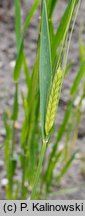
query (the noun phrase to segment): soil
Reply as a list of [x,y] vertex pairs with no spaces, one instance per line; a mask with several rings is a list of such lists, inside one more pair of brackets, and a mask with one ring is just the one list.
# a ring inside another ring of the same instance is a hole
[[[4,0],[3,6],[0,2],[0,145],[3,144],[5,136],[5,132],[3,124],[2,117],[3,111],[9,107],[12,109],[14,89],[14,84],[12,80],[13,68],[15,63],[16,55],[16,42],[14,30],[15,26],[14,21],[14,4],[5,4],[6,0]],[[56,126],[58,127],[62,120],[65,107],[68,101],[69,95],[69,89],[76,74],[79,64],[79,50],[78,43],[79,37],[80,23],[83,23],[85,27],[85,0],[82,0],[80,9],[73,34],[69,56],[69,59],[72,59],[73,65],[70,72],[64,81],[61,97],[58,115]],[[81,175],[81,165],[79,159],[74,161],[74,162],[71,168],[67,174],[62,182],[61,188],[76,188],[79,190],[73,190],[73,193],[67,195],[63,190],[63,195],[57,195],[57,187],[54,186],[54,190],[56,194],[48,198],[53,199],[81,199],[81,200],[85,199],[85,175]],[[32,68],[32,64],[34,60],[36,50],[37,42],[37,31],[39,19],[39,8],[35,14],[29,27],[26,34],[25,46],[25,50],[29,67]],[[80,122],[78,138],[76,145],[79,150],[80,155],[85,154],[85,111],[83,116],[82,114],[81,124]],[[53,20],[55,27],[57,26],[65,8],[67,3],[65,0],[61,0],[63,1],[59,1],[57,8],[55,11]],[[4,191],[2,187],[2,181],[5,180],[5,175],[3,159],[3,150],[0,149],[0,199],[4,199],[5,195]],[[28,4],[26,0],[24,5],[22,1],[22,25],[31,6],[34,1],[30,0]],[[23,73],[22,72],[20,79],[20,87],[19,92],[22,88],[24,92],[26,92]],[[20,112],[19,115],[19,125],[23,118],[23,112],[21,98],[19,97]],[[85,39],[85,28],[83,34],[83,39]],[[56,12],[57,9],[57,14]]]

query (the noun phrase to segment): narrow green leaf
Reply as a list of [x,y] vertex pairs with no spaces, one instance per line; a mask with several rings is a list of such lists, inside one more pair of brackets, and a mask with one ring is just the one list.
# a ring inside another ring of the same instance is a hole
[[84,41],[82,37],[84,28],[83,24],[82,22],[80,26],[79,37],[79,47],[80,61],[81,61],[85,59],[85,45]]
[[49,0],[51,1],[47,0],[47,7],[48,13],[48,17],[51,18],[54,10],[55,8],[55,6],[58,0]]
[[17,50],[19,50],[20,43],[21,33],[21,6],[20,2],[22,1],[18,0],[15,0],[15,21],[16,35],[16,40]]
[[23,32],[25,33],[27,29],[29,24],[30,24],[31,19],[33,16],[33,15],[37,8],[40,2],[40,0],[35,0],[35,1],[31,8],[26,20],[24,24]]
[[43,6],[42,15],[41,32],[40,50],[40,107],[41,117],[42,133],[44,137],[44,127],[46,111],[47,101],[49,89],[51,84],[52,72],[51,55],[50,41],[49,32],[48,22],[47,11],[46,1],[44,0],[43,1]]
[[56,47],[56,50],[60,44],[65,38],[69,28],[71,20],[72,20],[74,10],[76,5],[78,1],[79,0],[70,0],[70,2],[69,2],[64,14],[62,18],[59,26],[55,35],[55,37],[53,43],[53,47]]
[[[19,75],[21,70],[22,64],[22,57],[23,43],[21,43],[21,5],[20,0],[15,0],[15,25],[16,35],[16,39],[17,53],[17,58],[16,63],[14,69],[14,80],[17,80],[17,78]],[[20,54],[21,55],[18,54],[19,52]]]
[[70,101],[68,104],[64,117],[64,118],[58,132],[57,138],[57,142],[59,142],[61,139],[64,133],[69,120],[69,116],[70,117],[73,105],[73,101]]
[[54,27],[52,22],[53,21],[49,20],[49,26],[50,38],[51,44],[52,46],[52,42],[55,35],[54,31]]
[[65,76],[66,76],[71,68],[72,65],[72,61],[70,61],[67,66],[65,70]]
[[26,112],[27,106],[27,101],[24,95],[23,91],[21,91],[22,104],[25,112]]
[[85,46],[82,40],[80,40],[79,43],[80,55],[80,59],[81,61],[85,59]]
[[75,78],[70,91],[71,95],[75,94],[77,92],[80,82],[83,77],[85,73],[85,60],[82,62],[81,62],[79,70]]
[[16,84],[16,89],[14,97],[14,102],[13,109],[12,120],[16,121],[18,114],[18,84]]
[[[21,37],[21,1],[19,0],[15,0],[15,28],[16,36],[16,40],[17,54],[19,51]],[[18,116],[18,84],[16,84],[16,87],[14,99],[13,114],[13,120],[16,120]]]
[[75,156],[77,152],[75,152],[68,161],[62,169],[60,174],[59,175],[58,177],[57,175],[57,179],[59,182],[64,175],[65,175],[72,164],[72,163],[75,158]]
[[49,188],[49,187],[51,184],[53,176],[53,172],[55,167],[59,161],[62,155],[63,151],[64,150],[60,150],[57,154],[53,159],[50,165],[47,170],[46,177],[47,191]]
[[17,158],[10,158],[10,160],[9,165],[10,163],[9,172],[10,170],[9,175],[10,177],[14,176],[16,168],[17,162]]
[[7,120],[8,116],[7,118],[7,113],[3,113],[3,121],[6,132],[6,137],[4,145],[5,150],[4,148],[4,152],[5,156],[6,167],[7,169],[7,163],[8,165],[7,161],[9,160],[10,150],[10,143],[11,131],[10,127],[7,121],[8,119]]
[[54,158],[58,145],[58,144],[62,138],[63,134],[65,133],[66,127],[68,123],[71,113],[72,109],[73,101],[70,101],[68,105],[65,113],[64,118],[58,132],[56,140],[53,146],[53,147],[52,151],[50,155],[48,166],[49,167],[51,163],[53,158]]
[[23,41],[22,39],[19,51],[16,62],[14,69],[14,80],[17,81],[20,75],[22,66],[23,64]]
[[20,45],[19,48],[19,50],[15,66],[13,76],[15,81],[17,81],[20,75],[22,66],[23,65],[24,57],[23,59],[24,51],[24,37],[27,29],[33,16],[33,15],[37,8],[39,4],[40,0],[36,0],[32,6],[29,13],[27,18],[24,24],[23,33],[22,34],[21,41],[19,45]]
[[24,70],[25,76],[25,80],[27,87],[28,88],[29,88],[30,78],[30,73],[29,69],[26,58],[25,53],[23,57],[24,65]]
[[48,144],[44,141],[41,148],[40,157],[38,164],[37,170],[34,177],[34,183],[31,196],[31,200],[34,200],[36,196],[36,191],[39,180],[40,175],[42,168],[42,166],[43,162],[46,149],[46,144]]

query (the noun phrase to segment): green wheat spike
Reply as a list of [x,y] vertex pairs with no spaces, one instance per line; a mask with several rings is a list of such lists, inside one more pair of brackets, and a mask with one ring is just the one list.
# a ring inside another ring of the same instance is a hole
[[52,86],[51,92],[49,98],[47,109],[46,117],[45,126],[45,131],[46,135],[48,135],[54,123],[55,118],[58,106],[60,95],[61,88],[62,84],[63,76],[64,73],[63,70],[60,69],[60,66],[55,74]]

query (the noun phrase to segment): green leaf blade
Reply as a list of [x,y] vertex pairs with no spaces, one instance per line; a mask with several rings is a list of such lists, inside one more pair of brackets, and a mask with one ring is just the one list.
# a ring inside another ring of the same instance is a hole
[[48,13],[48,17],[51,18],[54,10],[57,2],[59,1],[57,0],[49,0],[51,1],[47,0],[47,5]]
[[40,0],[35,0],[35,1],[31,8],[26,20],[24,24],[23,32],[25,33],[30,23],[31,19],[33,16],[33,15],[37,8],[40,2]]
[[19,110],[18,103],[18,84],[16,84],[16,89],[14,97],[14,102],[13,109],[12,120],[15,121],[17,120],[18,114],[18,108]]
[[83,77],[85,73],[85,61],[82,61],[78,72],[75,78],[70,91],[71,95],[75,94],[76,93],[82,78],[83,78]]
[[22,67],[23,61],[23,41],[21,41],[21,43],[18,55],[16,61],[16,63],[14,69],[13,77],[15,81],[17,81],[20,75]]
[[20,44],[21,32],[21,5],[20,0],[16,1],[18,0],[15,0],[15,26],[16,34],[16,38],[17,52],[19,49]]
[[56,47],[56,50],[60,44],[65,38],[69,28],[70,24],[70,22],[71,22],[75,7],[78,1],[79,0],[70,0],[69,4],[68,5],[62,18],[59,26],[55,35],[55,37],[53,43],[53,47]]
[[[23,31],[21,39],[21,42],[18,44],[20,45],[18,51],[19,49],[17,58],[16,63],[14,68],[13,77],[16,82],[19,78],[21,71],[24,60],[24,36],[28,27],[35,12],[39,4],[40,0],[35,0],[35,1],[31,8],[26,20],[24,24]],[[16,33],[19,35],[19,32]]]
[[52,71],[51,54],[51,49],[50,44],[49,29],[48,24],[47,9],[46,2],[47,1],[43,0],[43,5],[42,16],[41,33],[40,56],[40,107],[41,117],[42,131],[43,137],[44,135],[44,128],[45,120],[46,110],[48,94],[51,82],[52,76]]
[[61,180],[64,175],[65,177],[65,175],[70,168],[70,167],[72,164],[72,163],[75,159],[75,158],[77,151],[76,151],[66,163],[62,169],[60,173],[57,177],[57,181],[60,181]]

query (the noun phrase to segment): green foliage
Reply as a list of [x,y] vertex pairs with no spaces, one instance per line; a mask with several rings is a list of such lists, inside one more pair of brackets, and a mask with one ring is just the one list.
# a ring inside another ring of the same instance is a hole
[[71,94],[72,96],[75,92],[76,94],[76,92],[78,89],[80,82],[83,77],[84,75],[85,77],[85,60],[81,62],[80,67],[75,79],[71,88],[71,92],[70,90]]
[[15,22],[16,36],[16,41],[17,51],[19,48],[20,41],[21,35],[21,7],[20,0],[16,1],[18,0],[15,0],[15,14],[16,14],[15,18]]
[[59,0],[49,0],[51,1],[47,0],[47,8],[48,14],[48,18],[51,18],[54,10],[57,2]]
[[63,41],[64,40],[65,40],[66,35],[67,35],[71,20],[72,20],[73,13],[75,8],[75,6],[78,0],[70,0],[63,16],[60,23],[55,35],[53,42],[53,48],[55,46],[57,49],[58,47]]
[[48,24],[47,9],[46,5],[46,1],[44,0],[43,1],[42,18],[41,28],[41,32],[40,47],[40,107],[41,117],[42,133],[44,138],[44,127],[45,123],[46,111],[48,96],[50,87],[52,80],[52,70],[51,53],[50,40]]
[[13,121],[16,121],[18,117],[18,84],[16,84],[16,88],[14,97],[14,101],[13,112],[12,117]]
[[[3,116],[4,125],[6,132],[6,136],[4,146],[5,146],[4,150],[5,160],[6,173],[8,181],[7,189],[6,191],[7,199],[27,199],[30,194],[31,199],[42,199],[43,195],[45,198],[51,190],[53,181],[57,184],[60,182],[69,169],[75,157],[74,148],[69,154],[68,144],[70,140],[73,131],[74,131],[73,137],[77,137],[78,126],[81,118],[80,112],[82,101],[84,95],[83,91],[78,107],[74,107],[74,102],[78,93],[80,83],[84,75],[85,64],[84,60],[80,63],[80,67],[74,80],[71,88],[69,97],[69,101],[66,108],[63,120],[57,132],[55,127],[48,131],[48,137],[46,137],[45,130],[45,123],[48,103],[52,89],[54,79],[59,66],[66,76],[68,71],[71,66],[70,62],[65,69],[63,66],[63,62],[65,58],[65,53],[63,56],[63,48],[67,48],[67,55],[68,53],[69,43],[67,40],[69,28],[72,21],[75,17],[77,7],[80,1],[76,0],[70,0],[62,17],[58,27],[55,34],[52,18],[54,10],[57,4],[57,0],[54,1],[50,0],[43,0],[42,3],[39,26],[39,34],[36,55],[34,63],[32,70],[29,70],[29,66],[28,66],[24,48],[25,33],[38,6],[41,0],[35,0],[28,14],[25,22],[23,27],[21,29],[21,6],[20,1],[15,0],[15,20],[16,42],[17,53],[15,67],[13,72],[13,76],[15,83],[15,88],[13,108],[12,112],[9,118],[5,113]],[[20,107],[18,105],[18,97],[19,79],[21,72],[23,66],[23,70],[24,68],[25,83],[27,91],[27,95],[24,95],[23,90],[21,93],[24,114],[24,118],[21,127],[20,133],[19,134],[16,127],[16,123],[18,120],[18,115]],[[17,165],[20,165],[21,179],[16,181],[15,181],[14,177],[17,169]],[[15,157],[16,150],[15,149],[16,140],[17,134],[19,137],[19,143],[20,153]],[[59,145],[63,138],[64,135],[66,139],[66,142],[61,151],[59,148]],[[57,80],[59,88],[56,87],[57,94],[57,98],[59,99],[60,93],[60,83],[58,78]],[[61,167],[59,174],[56,171],[56,177],[54,177],[54,170],[57,169],[57,165]],[[51,146],[51,151],[48,156],[48,160],[45,158],[50,144]],[[50,138],[53,131],[53,141],[51,145]],[[76,118],[74,118],[74,124],[72,121],[72,117],[76,112]],[[68,132],[69,125],[72,126],[69,128],[75,129]],[[56,98],[56,94],[54,94],[54,103]],[[52,103],[52,110],[54,110],[54,107]],[[75,144],[73,139],[71,142]],[[64,77],[63,75],[62,82],[63,82]],[[53,124],[55,119],[53,117]],[[46,191],[43,191],[45,187]],[[60,74],[58,74],[60,78]]]
[[[20,23],[20,19],[19,21],[20,17],[17,15],[19,15],[17,11],[19,10],[20,12],[20,4],[17,4],[17,0],[16,1],[16,12],[15,10],[16,14],[16,24],[17,22],[16,27],[17,34],[16,32],[17,40],[17,44],[19,45],[19,50],[18,55],[15,66],[14,71],[14,79],[15,81],[18,80],[19,76],[21,72],[21,70],[23,63],[24,60],[23,53],[24,36],[29,25],[34,13],[36,10],[39,4],[40,0],[35,0],[35,1],[31,8],[26,20],[24,24],[22,35],[19,39],[19,28],[18,28]],[[18,44],[19,40],[21,42]]]

